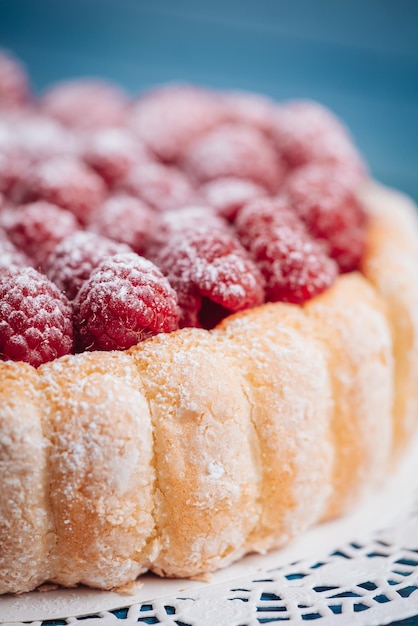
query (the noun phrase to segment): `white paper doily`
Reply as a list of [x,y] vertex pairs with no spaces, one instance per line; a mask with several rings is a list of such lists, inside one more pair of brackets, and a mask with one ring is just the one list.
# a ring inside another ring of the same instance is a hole
[[258,626],[265,623],[300,625],[312,621],[321,626],[380,626],[418,614],[418,445],[414,445],[398,472],[389,480],[384,489],[353,514],[341,520],[316,527],[285,549],[262,556],[249,556],[238,563],[213,575],[210,582],[162,580],[152,576],[143,577],[144,584],[133,597],[85,589],[64,590],[0,597],[0,624],[18,626],[29,623],[33,626],[44,626],[46,620],[57,620],[57,624],[71,624],[83,626],[130,626],[141,624],[158,624],[162,626]]

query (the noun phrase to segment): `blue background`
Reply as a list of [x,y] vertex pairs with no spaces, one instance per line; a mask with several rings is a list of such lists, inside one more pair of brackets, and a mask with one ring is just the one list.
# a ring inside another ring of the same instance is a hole
[[0,46],[9,48],[23,59],[31,73],[35,90],[40,91],[55,80],[81,75],[99,75],[118,81],[133,93],[151,85],[170,80],[188,80],[211,86],[247,89],[263,92],[277,98],[312,97],[333,108],[348,123],[375,176],[384,182],[398,187],[418,198],[418,0],[213,0],[204,3],[196,0],[0,0]]
[[[329,106],[347,122],[376,177],[409,193],[418,201],[418,0],[216,0],[204,3],[194,0],[0,0],[0,46],[10,49],[24,61],[30,72],[35,90],[39,93],[54,81],[81,75],[100,76],[117,81],[133,94],[149,86],[171,80],[185,80],[220,88],[234,88],[258,91],[279,99],[301,97],[314,98]],[[398,624],[418,624],[418,619],[402,621]]]

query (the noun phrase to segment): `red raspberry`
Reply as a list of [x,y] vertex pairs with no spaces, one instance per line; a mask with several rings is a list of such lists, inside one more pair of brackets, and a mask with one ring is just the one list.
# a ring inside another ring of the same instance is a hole
[[101,178],[91,169],[80,161],[64,157],[57,157],[46,161],[36,166],[26,182],[25,187],[22,191],[22,199],[27,202],[42,199],[66,209],[74,214],[81,224],[85,224],[104,200],[106,196],[106,187]]
[[366,246],[366,214],[358,199],[347,184],[343,173],[332,167],[313,164],[298,169],[289,177],[284,188],[283,192],[292,208],[303,221],[311,235],[323,243],[328,254],[336,260],[342,272],[352,271],[358,268]]
[[174,211],[169,211],[157,214],[158,219],[156,228],[149,240],[159,241],[164,245],[173,233],[181,233],[189,228],[196,228],[203,227],[209,230],[211,228],[220,229],[224,229],[231,233],[229,224],[213,210],[213,208],[207,205],[191,204]]
[[45,113],[60,121],[64,125],[80,129],[91,129],[109,126],[118,126],[123,125],[127,113],[128,101],[126,96],[119,88],[112,84],[101,80],[89,78],[64,81],[55,85],[45,93],[41,101],[41,107]]
[[13,201],[19,193],[19,189],[28,176],[30,171],[30,164],[25,156],[20,153],[16,148],[6,150],[2,150],[0,145],[0,193]]
[[268,98],[254,93],[242,91],[234,91],[230,92],[225,92],[222,99],[225,107],[225,111],[227,120],[233,122],[253,126],[267,135],[271,135],[272,125],[272,121],[275,114],[276,106],[274,102]]
[[225,229],[230,233],[229,225],[211,209],[211,207],[199,205],[190,205],[174,211],[170,211],[158,214],[154,229],[149,234],[146,241],[146,246],[144,252],[144,256],[151,259],[160,254],[160,249],[166,247],[168,242],[174,237],[181,237],[182,233],[190,228],[194,229],[204,228],[209,231],[212,229]]
[[6,233],[1,230],[0,233],[0,273],[14,266],[21,267],[26,267],[31,265],[31,262],[23,252],[17,249],[14,245],[7,237]]
[[28,101],[30,91],[28,78],[25,69],[21,63],[8,52],[0,50],[0,108],[6,108],[13,107],[24,104]]
[[188,179],[181,171],[174,167],[156,163],[150,163],[135,167],[128,174],[121,186],[129,193],[139,198],[153,208],[159,211],[164,211],[176,209],[189,203],[193,200],[195,193]]
[[35,367],[64,355],[70,353],[73,347],[73,337],[71,307],[64,295],[43,275],[32,268],[12,268],[0,274],[0,358],[4,360],[25,361]]
[[308,101],[291,101],[283,105],[277,107],[273,128],[273,135],[278,149],[289,168],[293,169],[309,163],[315,162],[339,164],[351,171],[356,180],[356,184],[366,176],[366,167],[353,144],[348,131],[339,119],[330,111],[319,103]]
[[106,182],[110,187],[114,187],[118,183],[126,176],[127,172],[136,165],[147,162],[152,160],[151,156],[144,144],[125,129],[119,128],[105,128],[97,131],[92,135],[88,137],[87,147],[84,150],[83,157],[86,163],[96,171]]
[[151,336],[163,332],[171,332],[178,328],[178,309],[176,295],[168,281],[152,262],[134,253],[118,254],[104,261],[92,274],[79,291],[74,302],[74,319],[80,344],[87,350],[121,350],[126,349]]
[[186,171],[194,178],[202,183],[215,179],[232,176],[252,181],[262,186],[271,192],[276,192],[282,183],[284,176],[284,168],[269,140],[258,130],[254,127],[236,124],[224,124],[207,133],[191,145],[185,156],[183,165]]
[[86,227],[90,230],[108,238],[129,245],[133,250],[139,254],[143,254],[145,250],[145,245],[155,228],[156,224],[156,214],[153,210],[140,200],[128,195],[121,194],[109,197],[102,205],[99,211],[93,215],[93,218]]
[[66,295],[70,300],[74,299],[82,285],[103,260],[116,254],[130,252],[130,248],[125,245],[111,240],[92,232],[82,231],[77,231],[60,242],[49,256],[45,264],[45,271],[48,276]]
[[241,242],[247,250],[250,248],[254,239],[260,236],[264,236],[264,233],[279,227],[286,226],[294,230],[306,232],[306,230],[301,220],[290,207],[286,199],[282,195],[275,198],[260,198],[246,204],[238,213],[234,226]]
[[282,301],[300,304],[321,293],[331,286],[337,275],[337,267],[334,261],[325,254],[320,244],[312,239],[305,230],[301,222],[285,208],[281,201],[265,199],[251,203],[242,209],[237,217],[236,224],[237,233],[255,261],[265,280],[266,299],[270,301]]
[[180,326],[201,326],[203,321],[200,317],[203,299],[207,298],[225,309],[229,313],[252,307],[262,303],[264,299],[263,278],[249,256],[230,230],[225,227],[217,228],[191,224],[185,229],[167,228],[165,242],[154,253],[153,260],[162,270],[177,291],[181,313]]
[[187,85],[171,85],[155,89],[142,96],[133,107],[131,118],[131,126],[134,131],[163,162],[174,162],[180,159],[188,145],[198,137],[221,121],[224,114],[217,97],[208,90]]
[[249,201],[266,195],[266,190],[250,180],[245,180],[234,177],[217,178],[201,186],[198,191],[203,200],[209,204],[215,211],[220,216],[228,220],[233,221],[238,211]]
[[11,127],[16,148],[30,161],[37,162],[60,156],[75,156],[80,151],[81,143],[81,138],[60,125],[55,120],[30,111],[16,119],[11,123]]
[[78,224],[73,214],[47,202],[39,201],[28,205],[7,210],[0,214],[0,224],[16,247],[27,254],[31,259],[34,266],[42,269],[48,255],[62,239],[78,230]]

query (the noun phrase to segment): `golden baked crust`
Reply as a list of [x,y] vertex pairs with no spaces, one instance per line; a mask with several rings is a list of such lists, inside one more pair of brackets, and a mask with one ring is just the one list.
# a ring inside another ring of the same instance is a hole
[[418,325],[418,220],[409,200],[370,182],[360,195],[370,215],[369,246],[361,272],[341,276],[330,290],[301,307],[282,303],[268,304],[227,318],[213,331],[186,329],[150,339],[124,353],[97,352],[65,357],[35,369],[22,363],[0,362],[0,593],[29,591],[47,580],[71,587],[79,582],[106,590],[127,583],[149,568],[165,576],[192,576],[224,566],[250,551],[263,551],[279,546],[316,522],[344,513],[385,478],[393,459],[400,455],[417,425]]

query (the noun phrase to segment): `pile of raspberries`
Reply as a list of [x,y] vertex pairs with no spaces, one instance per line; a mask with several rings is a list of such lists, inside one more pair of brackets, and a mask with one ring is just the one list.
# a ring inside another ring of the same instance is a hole
[[102,80],[82,79],[57,83],[40,96],[34,97],[24,66],[7,52],[0,52],[0,359],[24,361],[35,367],[66,354],[88,350],[123,350],[155,334],[187,327],[214,328],[225,316],[269,301],[302,304],[330,287],[339,274],[359,269],[366,242],[366,217],[355,193],[368,174],[345,126],[323,105],[310,101],[291,101],[278,104],[269,98],[246,92],[220,91],[184,84],[170,84],[130,98],[118,87]]

